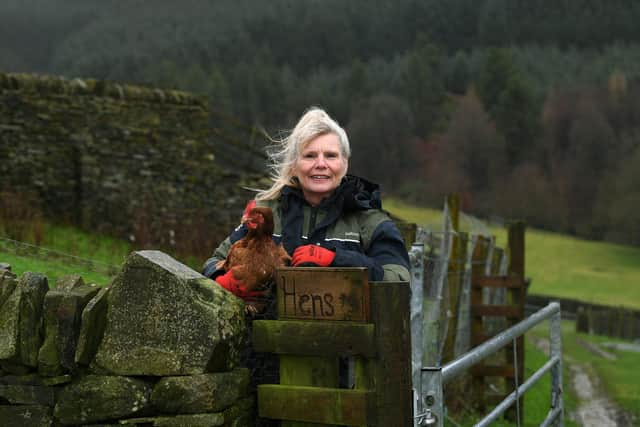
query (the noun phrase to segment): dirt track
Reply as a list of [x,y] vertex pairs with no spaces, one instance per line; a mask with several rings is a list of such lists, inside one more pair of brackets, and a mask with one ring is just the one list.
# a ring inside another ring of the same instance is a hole
[[[565,413],[565,417],[573,420],[579,425],[585,427],[633,427],[633,421],[629,415],[623,411],[611,400],[603,392],[601,387],[599,378],[592,372],[584,366],[565,357],[564,359],[564,366],[571,374],[571,384],[565,384],[565,388],[570,387],[574,390],[580,401],[577,409],[573,412],[569,413]],[[549,345],[548,340],[540,339],[535,342],[536,347],[544,351],[548,354]]]
[[632,420],[613,402],[608,397],[602,393],[600,386],[598,377],[588,373],[584,367],[578,364],[569,364],[568,368],[571,372],[572,386],[581,402],[575,412],[569,414],[569,417],[574,420],[580,425],[586,427],[632,427]]

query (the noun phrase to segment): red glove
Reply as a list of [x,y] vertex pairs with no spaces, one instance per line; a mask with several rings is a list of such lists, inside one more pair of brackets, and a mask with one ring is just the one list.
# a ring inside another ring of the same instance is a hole
[[292,261],[292,266],[301,266],[301,264],[323,267],[329,266],[333,261],[335,257],[335,252],[316,245],[306,245],[296,248],[293,254]]
[[225,289],[237,296],[243,299],[247,299],[260,296],[265,293],[262,291],[252,291],[248,290],[246,286],[240,281],[236,279],[233,275],[233,270],[229,270],[224,274],[213,279],[221,286]]

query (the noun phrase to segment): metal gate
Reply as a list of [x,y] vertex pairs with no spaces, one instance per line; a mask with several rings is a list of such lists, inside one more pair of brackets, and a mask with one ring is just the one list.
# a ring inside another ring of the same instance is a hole
[[443,385],[481,361],[511,343],[516,348],[516,339],[533,327],[545,320],[550,318],[550,354],[547,362],[522,384],[517,385],[516,389],[494,408],[491,412],[478,422],[475,426],[488,426],[514,404],[518,405],[519,398],[537,382],[546,373],[550,371],[551,375],[551,407],[541,426],[564,426],[562,391],[562,365],[561,316],[559,303],[553,302],[547,306],[510,328],[506,330],[442,367],[422,367],[420,384],[414,386],[419,387],[419,398],[416,403],[417,408],[416,425],[442,427],[444,423],[445,410],[444,406]]

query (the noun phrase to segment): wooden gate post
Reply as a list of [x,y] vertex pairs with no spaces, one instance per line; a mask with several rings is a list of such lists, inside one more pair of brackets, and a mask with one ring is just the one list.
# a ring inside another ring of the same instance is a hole
[[[507,328],[516,324],[519,320],[524,318],[524,309],[526,296],[525,273],[525,234],[526,224],[522,221],[516,221],[509,224],[508,228],[509,264],[508,274],[517,278],[523,286],[516,288],[509,288],[507,291],[507,303],[520,307],[520,319],[516,318],[507,319]],[[525,344],[524,335],[521,335],[516,341],[517,356],[515,366],[517,369],[517,376],[514,374],[514,387],[516,380],[518,385],[524,383],[525,354]],[[506,346],[507,363],[514,364],[514,350],[513,346]],[[524,398],[519,398],[519,412],[520,420],[524,420]],[[506,412],[507,418],[516,419],[515,408]]]
[[458,306],[460,291],[462,284],[462,276],[464,269],[465,252],[466,246],[466,240],[461,239],[459,231],[460,195],[455,193],[447,195],[447,203],[453,231],[451,254],[448,265],[447,274],[448,299],[446,302],[447,313],[446,311],[447,332],[444,341],[442,356],[442,363],[444,364],[454,359],[454,346],[457,329]]
[[410,289],[408,283],[374,282],[370,284],[371,298],[371,320],[375,327],[375,335],[377,358],[370,361],[372,369],[370,376],[373,380],[372,387],[376,392],[374,421],[376,427],[391,426],[413,426],[413,403],[411,360],[411,337],[409,312],[410,300]]

